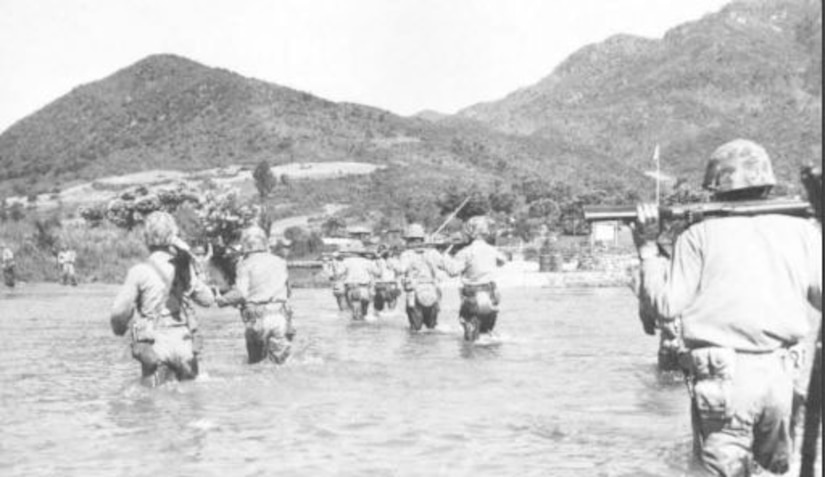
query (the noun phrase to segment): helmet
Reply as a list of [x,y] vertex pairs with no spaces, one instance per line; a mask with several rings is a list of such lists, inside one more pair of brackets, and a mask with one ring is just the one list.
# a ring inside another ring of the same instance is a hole
[[417,223],[413,223],[408,226],[405,232],[404,237],[406,239],[418,238],[423,239],[425,238],[425,234],[424,229],[422,225]]
[[154,247],[160,247],[171,246],[178,234],[178,227],[174,219],[169,213],[162,211],[156,211],[151,213],[146,217],[144,227],[144,239],[147,246]]
[[467,221],[464,225],[464,233],[471,239],[475,239],[482,238],[489,234],[489,225],[487,217],[483,216],[474,216],[467,220]]
[[721,146],[713,152],[707,166],[703,187],[708,190],[718,193],[760,187],[770,187],[776,184],[776,180],[772,168],[770,159],[765,149],[756,143],[745,139],[736,139]]
[[261,251],[267,251],[269,246],[265,232],[260,227],[253,225],[243,230],[240,241],[243,253],[249,253]]

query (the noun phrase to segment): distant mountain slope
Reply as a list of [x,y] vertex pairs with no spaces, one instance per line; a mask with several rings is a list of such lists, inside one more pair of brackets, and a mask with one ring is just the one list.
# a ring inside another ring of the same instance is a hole
[[459,116],[483,122],[503,132],[555,140],[563,137],[573,149],[586,148],[633,168],[647,169],[654,144],[661,143],[663,163],[670,172],[696,177],[711,149],[735,137],[751,138],[763,144],[775,158],[777,172],[783,180],[796,183],[799,165],[807,161],[821,162],[821,110],[821,2],[814,0],[751,0],[731,3],[720,11],[670,30],[661,41],[620,34],[575,52],[539,83],[515,92],[499,101],[476,105],[459,112]]
[[[222,69],[210,68],[174,55],[153,55],[100,80],[77,88],[9,128],[0,137],[0,194],[41,191],[99,177],[156,168],[190,170],[233,164],[254,164],[265,158],[273,165],[289,162],[348,160],[405,166],[444,178],[489,181],[539,172],[569,175],[573,182],[585,179],[579,176],[579,164],[594,164],[586,169],[597,175],[609,162],[592,153],[581,159],[562,147],[545,144],[544,139],[528,140],[510,137],[479,123],[436,124],[422,119],[401,117],[372,107],[328,101],[303,92],[244,77]],[[433,182],[422,175],[424,186]]]

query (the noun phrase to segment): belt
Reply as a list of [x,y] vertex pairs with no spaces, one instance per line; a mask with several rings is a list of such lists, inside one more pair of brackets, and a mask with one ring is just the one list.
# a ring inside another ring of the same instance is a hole
[[487,282],[489,283],[475,284],[466,284],[461,287],[467,292],[488,291],[493,291],[495,288],[495,282]]

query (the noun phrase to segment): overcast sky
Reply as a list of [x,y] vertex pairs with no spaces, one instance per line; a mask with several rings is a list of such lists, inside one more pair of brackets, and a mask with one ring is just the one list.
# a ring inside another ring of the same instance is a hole
[[153,53],[174,53],[210,66],[226,68],[241,74],[312,93],[331,100],[361,103],[408,115],[428,108],[449,114],[478,102],[498,99],[517,88],[536,83],[574,50],[619,32],[659,38],[670,28],[719,9],[727,0],[205,0],[0,0],[0,131],[81,84],[100,79]]

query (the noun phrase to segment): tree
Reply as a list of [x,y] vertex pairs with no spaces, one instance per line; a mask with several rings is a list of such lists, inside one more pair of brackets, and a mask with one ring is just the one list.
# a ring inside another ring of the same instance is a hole
[[277,183],[277,179],[273,174],[267,160],[262,160],[256,167],[253,173],[253,179],[261,200],[267,197],[272,191]]

